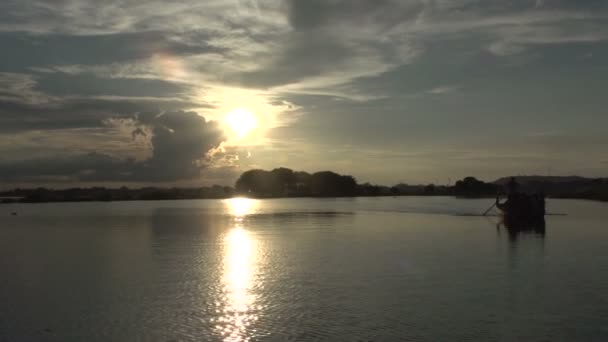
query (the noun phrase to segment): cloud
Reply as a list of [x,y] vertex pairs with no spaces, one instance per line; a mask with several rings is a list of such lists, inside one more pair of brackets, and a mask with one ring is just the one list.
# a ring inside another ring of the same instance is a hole
[[459,86],[449,85],[446,85],[442,86],[436,87],[428,91],[429,94],[433,94],[436,95],[450,93],[456,91],[460,88]]
[[530,146],[535,146],[541,148],[548,153],[559,154],[567,154],[565,153],[579,154],[583,151],[588,154],[597,154],[604,151],[606,146],[608,146],[608,137],[603,134],[584,134],[552,132],[538,132],[527,135],[526,138],[526,142]]
[[118,158],[107,154],[95,152],[49,159],[43,158],[0,163],[0,182],[55,181],[85,181],[166,182],[197,178],[207,165],[205,159],[207,153],[218,147],[225,139],[223,133],[216,122],[208,120],[194,112],[177,111],[158,113],[140,113],[134,118],[115,121],[115,124],[135,127],[132,133],[135,136],[143,136],[150,139],[151,157],[139,161],[134,158]]
[[217,122],[207,120],[194,112],[171,112],[158,115],[152,114],[140,114],[136,117],[136,121],[148,129],[151,133],[152,157],[144,162],[145,176],[153,180],[177,180],[187,178],[193,178],[199,176],[200,169],[204,166],[204,157],[210,151],[218,147],[225,138],[223,132]]
[[[123,78],[142,77],[168,79],[172,77],[155,70],[154,56],[161,54],[175,57],[176,63],[185,62],[188,67],[180,79],[186,79],[258,88],[277,88],[281,91],[314,94],[324,94],[365,98],[352,87],[335,90],[360,78],[380,75],[422,58],[424,52],[437,41],[469,34],[477,38],[477,49],[484,49],[498,56],[509,56],[519,54],[536,45],[607,40],[606,22],[608,7],[600,1],[554,1],[550,2],[518,1],[487,1],[467,0],[445,1],[348,0],[196,2],[182,1],[164,5],[154,2],[139,6],[129,2],[110,1],[103,3],[81,0],[77,1],[35,1],[33,6],[25,6],[19,2],[9,2],[5,5],[13,30],[0,34],[0,40],[7,46],[4,63],[13,68],[43,68],[76,72],[93,72],[100,77]],[[24,26],[20,33],[15,32],[20,21]]]
[[19,103],[33,105],[47,103],[53,100],[51,97],[35,89],[37,83],[33,75],[19,73],[5,72],[0,72],[0,101],[3,101],[11,103]]
[[[501,57],[509,57],[551,45],[608,41],[608,6],[596,1],[584,1],[580,4],[564,1],[538,4],[528,1],[476,1],[472,0],[419,2],[355,0],[299,1],[286,1],[286,14],[291,30],[272,37],[254,56],[262,62],[241,72],[227,72],[224,79],[244,86],[269,88],[285,93],[328,95],[358,99],[373,99],[378,97],[368,95],[351,85],[359,80],[388,74],[403,66],[419,63],[425,59],[429,51],[436,50],[438,46],[446,46],[442,56],[460,53],[471,57],[482,51]],[[459,51],[448,50],[452,41],[464,41],[466,45],[454,47]]]
[[2,158],[2,164],[9,164],[20,161],[37,159],[62,158],[85,154],[94,151],[98,153],[111,155],[117,158],[133,158],[139,160],[147,159],[151,154],[149,140],[140,138],[133,139],[132,132],[136,126],[123,125],[124,120],[107,120],[104,126],[92,128],[75,128],[48,130],[32,130],[24,132],[10,133],[0,133],[0,154]]
[[343,25],[354,26],[359,26],[360,30],[368,30],[370,26],[387,29],[399,22],[415,19],[425,8],[425,4],[421,1],[411,1],[407,2],[391,0],[332,0],[328,1],[320,0],[301,1],[297,0],[288,0],[288,18],[291,25],[297,30],[313,30],[330,26],[335,28]]
[[77,64],[84,65],[97,65],[145,59],[161,53],[179,56],[196,55],[211,53],[221,53],[222,49],[210,46],[204,36],[200,36],[196,45],[185,43],[173,38],[166,32],[146,32],[130,32],[94,35],[70,35],[53,33],[35,34],[16,32],[10,32],[0,33],[0,42],[3,46],[3,55],[2,64],[5,68],[22,69],[33,66],[52,66]]
[[49,130],[102,127],[105,119],[116,117],[127,118],[138,112],[157,111],[167,108],[172,108],[176,110],[193,108],[197,104],[185,100],[175,99],[147,98],[93,97],[91,98],[79,98],[63,99],[44,106],[26,104],[9,101],[0,101],[0,133],[12,133],[36,130]]
[[287,1],[286,11],[289,29],[272,38],[255,54],[256,60],[263,61],[243,72],[233,72],[226,75],[226,80],[249,87],[278,88],[282,91],[297,92],[331,93],[334,87],[345,84],[359,77],[381,74],[400,64],[408,63],[416,57],[418,49],[407,36],[389,33],[390,27],[399,20],[406,20],[415,16],[423,6],[406,5],[391,1],[315,1]]
[[[207,160],[204,156],[220,141],[213,123],[203,127],[188,111],[195,110],[207,119],[217,119],[236,107],[247,107],[261,118],[260,142],[269,143],[266,164],[285,157],[297,164],[297,153],[313,140],[320,159],[338,146],[349,146],[343,156],[365,147],[392,150],[413,149],[431,140],[449,147],[453,142],[485,134],[497,136],[496,125],[510,132],[549,126],[574,127],[589,131],[605,121],[602,91],[608,45],[608,2],[600,0],[507,0],[315,0],[147,1],[41,0],[21,1],[0,1],[0,43],[3,47],[0,70],[0,151],[5,151],[3,164],[14,164],[12,175],[59,176],[62,164],[68,179],[154,180],[195,178],[203,167],[218,174],[242,164],[242,154],[226,152]],[[48,152],[58,152],[66,146],[74,146],[65,154],[53,154],[55,160],[38,158]],[[462,90],[457,96],[431,96]],[[277,155],[275,146],[287,146]],[[326,157],[328,169],[334,159]]]
[[43,73],[38,75],[0,72],[0,133],[7,133],[23,131],[102,127],[105,119],[118,117],[127,118],[138,112],[173,110],[183,110],[193,108],[210,108],[209,104],[199,101],[194,102],[182,93],[187,88],[183,85],[177,85],[157,80],[121,80],[110,83],[102,80],[98,82],[81,75],[66,77],[60,75]]
[[[26,2],[9,0],[0,3],[0,13],[6,13],[0,26],[0,30],[33,32],[38,33],[58,32],[65,34],[108,34],[133,30],[138,27],[142,30],[153,30],[160,27],[190,25],[194,16],[201,11],[228,7],[217,3],[203,4],[195,0],[187,1],[177,1],[169,3],[156,0],[149,1],[144,5],[131,1],[108,0],[101,3],[93,0],[33,0]],[[182,17],[181,21],[175,23],[174,17]]]
[[62,72],[53,72],[51,73],[39,73],[30,77],[35,77],[35,83],[30,84],[30,87],[41,93],[54,97],[68,98],[81,97],[96,97],[96,98],[113,96],[115,97],[139,99],[144,98],[174,99],[185,98],[189,93],[193,92],[193,86],[188,84],[173,82],[156,78],[118,78],[100,77],[88,72],[74,72],[70,73]]

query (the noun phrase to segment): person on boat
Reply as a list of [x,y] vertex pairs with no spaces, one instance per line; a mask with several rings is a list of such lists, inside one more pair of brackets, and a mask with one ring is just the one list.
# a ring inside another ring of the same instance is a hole
[[[507,197],[507,200],[500,206],[506,206],[510,204],[516,203],[518,198],[517,194],[518,186],[517,181],[516,183],[515,177],[511,177],[510,179],[505,186],[504,194],[505,193]],[[496,205],[499,206],[499,202],[501,194],[499,193],[498,192],[496,199]]]
[[509,181],[506,186],[507,188],[507,195],[512,196],[510,195],[514,194],[518,192],[519,185],[516,180],[515,177],[511,177]]

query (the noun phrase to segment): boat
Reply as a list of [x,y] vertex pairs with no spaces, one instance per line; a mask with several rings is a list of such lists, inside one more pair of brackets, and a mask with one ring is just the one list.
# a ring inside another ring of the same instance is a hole
[[500,201],[500,196],[497,196],[496,201],[496,206],[502,213],[504,220],[513,223],[532,223],[544,221],[545,211],[545,199],[544,195],[539,193],[533,194],[529,194],[517,192],[512,192],[506,201],[502,203]]

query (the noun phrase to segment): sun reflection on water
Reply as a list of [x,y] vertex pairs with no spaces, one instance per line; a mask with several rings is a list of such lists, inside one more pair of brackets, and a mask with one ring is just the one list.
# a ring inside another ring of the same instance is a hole
[[225,200],[226,205],[227,203],[229,213],[235,218],[235,220],[239,221],[246,216],[254,213],[257,207],[258,201],[254,199],[238,197],[239,198],[233,198]]
[[223,275],[222,279],[223,287],[222,309],[220,318],[216,328],[226,341],[249,341],[252,336],[251,326],[258,318],[256,304],[256,295],[252,292],[255,285],[255,273],[258,256],[257,249],[257,242],[253,235],[243,227],[243,217],[252,213],[255,207],[255,200],[243,198],[235,198],[226,201],[230,213],[235,221],[235,227],[228,231],[224,238]]

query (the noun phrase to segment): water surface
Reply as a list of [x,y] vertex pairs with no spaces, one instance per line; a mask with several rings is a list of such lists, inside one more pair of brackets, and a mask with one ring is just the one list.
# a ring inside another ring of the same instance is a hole
[[492,201],[431,197],[249,200],[222,200],[0,205],[0,341],[484,341],[608,341],[608,204],[587,201],[549,200],[549,212],[567,214],[548,216],[545,231],[516,232],[497,225],[498,217],[478,217]]

